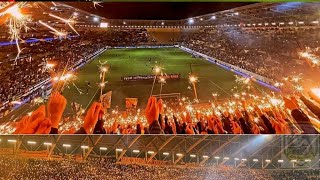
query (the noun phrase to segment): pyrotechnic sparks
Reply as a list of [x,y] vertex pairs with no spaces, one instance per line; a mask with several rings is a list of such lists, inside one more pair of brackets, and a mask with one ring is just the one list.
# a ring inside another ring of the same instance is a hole
[[53,17],[62,21],[66,23],[76,34],[80,35],[71,24],[74,24],[75,22],[72,17],[68,19],[65,19],[61,17],[57,16],[53,14],[49,14],[49,16]]
[[273,97],[269,99],[270,103],[274,106],[277,106],[281,104],[283,102],[281,100]]
[[52,63],[45,60],[43,63],[44,64],[43,67],[43,71],[46,71],[53,72],[53,70],[56,65],[55,63]]
[[153,69],[154,72],[157,76],[160,72],[161,73],[162,68],[158,66],[155,66]]
[[64,89],[65,85],[69,83],[71,81],[76,79],[76,76],[74,74],[70,73],[65,73],[67,74],[63,74],[60,76],[56,76],[52,78],[53,82],[59,84],[56,86],[56,90],[62,92]]
[[56,65],[52,63],[48,63],[47,65],[46,63],[46,68],[51,69]]
[[198,101],[197,91],[196,86],[197,81],[198,83],[198,77],[194,76],[196,75],[191,74],[189,77],[189,79],[190,83],[194,86],[193,87],[195,97],[195,101]]
[[236,92],[233,96],[237,99],[241,98],[239,97],[241,96],[237,93]]
[[17,48],[18,53],[17,54],[16,58],[17,60],[21,52],[21,49],[19,43],[21,31],[24,29],[25,32],[27,32],[29,28],[28,28],[27,24],[30,20],[30,18],[21,12],[21,8],[25,7],[26,3],[27,2],[22,2],[18,3],[15,3],[13,6],[12,3],[6,3],[0,10],[0,18],[5,18],[5,20],[9,29],[9,32],[11,41],[15,41]]
[[38,22],[44,26],[48,28],[54,32],[50,32],[59,37],[66,37],[67,34],[59,31],[51,26],[47,24],[40,20]]
[[216,98],[220,95],[217,93],[212,93],[212,95],[215,99]]
[[293,76],[291,80],[292,82],[297,83],[301,80],[301,77],[297,76]]
[[103,91],[104,88],[106,83],[105,81],[105,77],[107,70],[108,72],[108,67],[106,66],[103,65],[105,64],[100,63],[101,65],[99,69],[100,69],[100,76],[101,82],[99,83],[100,91],[100,98],[102,97]]
[[276,87],[281,87],[285,84],[278,82],[277,82],[273,85]]
[[159,79],[159,83],[166,83],[166,81],[164,77],[160,77]]
[[108,71],[108,67],[102,66],[100,68],[100,72],[103,73],[107,72]]
[[161,98],[162,92],[163,84],[166,83],[166,79],[162,76],[159,78],[160,88],[160,100]]
[[44,103],[44,99],[41,97],[37,97],[33,99],[32,102],[34,105],[38,105]]
[[153,67],[152,70],[155,75],[154,76],[153,84],[151,90],[150,96],[152,96],[155,83],[156,80],[158,75],[162,73],[162,68],[159,66],[157,65]]
[[[244,77],[236,75],[235,74],[236,80],[235,79],[236,83],[237,83],[241,85],[246,85],[246,87],[248,90],[252,88],[251,87],[250,80],[251,82],[251,77]],[[237,88],[236,86],[235,88]]]
[[313,66],[319,66],[320,64],[320,58],[316,56],[315,55],[308,52],[301,52],[299,53],[301,57],[303,57],[307,59],[311,62]]
[[106,82],[105,84],[105,82],[101,82],[100,84],[99,82],[99,86],[102,88],[105,87]]
[[303,87],[298,85],[296,86],[295,87],[295,91],[298,92],[302,92],[303,91]]
[[102,2],[94,1],[93,0],[93,5],[95,9],[97,5],[98,6],[103,7],[100,3]]
[[189,81],[192,83],[194,83],[198,81],[198,78],[196,76],[192,75],[189,76]]

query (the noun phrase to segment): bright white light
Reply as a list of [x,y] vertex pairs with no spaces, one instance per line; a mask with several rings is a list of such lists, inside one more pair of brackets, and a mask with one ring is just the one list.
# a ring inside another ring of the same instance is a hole
[[281,25],[282,25],[286,24],[283,22],[278,23]]
[[149,151],[146,153],[150,154],[154,154],[154,151]]
[[211,19],[215,20],[216,18],[216,16],[212,16]]
[[320,22],[318,21],[312,21],[313,24],[318,24]]
[[81,148],[84,149],[88,149],[89,147],[90,146],[82,145]]
[[276,25],[276,23],[271,23],[272,25]]
[[100,28],[107,28],[109,26],[108,23],[104,22],[101,22],[100,24]]
[[71,145],[69,144],[63,144],[63,147],[71,147]]
[[206,159],[207,158],[209,158],[209,156],[205,155],[201,156]]
[[283,163],[284,161],[285,160],[280,160],[282,159],[278,160],[278,163]]
[[305,162],[311,162],[311,160],[309,159],[305,159]]
[[191,155],[189,156],[193,158],[197,156],[193,154],[191,154]]
[[175,154],[178,156],[184,156],[180,153]]
[[118,152],[122,152],[124,150],[122,149],[118,149],[117,147],[116,151]]
[[240,159],[243,161],[247,161],[247,159],[243,158],[244,159]]
[[225,157],[222,159],[226,160],[229,160],[229,157]]
[[78,16],[80,14],[78,12],[74,12],[73,14],[74,16]]
[[141,151],[139,150],[134,150],[131,152],[135,153],[139,153]]
[[170,154],[168,152],[164,152],[163,155],[167,155],[166,156]]
[[203,21],[203,18],[200,18],[200,21]]
[[188,22],[189,24],[193,24],[194,23],[194,19],[190,18],[189,17]]
[[161,25],[164,25],[164,22],[162,22]]
[[16,140],[9,139],[8,142],[15,143],[18,141]]
[[98,17],[94,17],[93,20],[93,21],[98,22],[99,20],[99,18]]
[[258,162],[260,160],[257,159],[253,159],[253,162]]
[[107,147],[100,147],[100,150],[107,150]]
[[233,14],[235,15],[239,15],[239,13],[237,12],[235,13]]
[[126,25],[126,22],[124,20],[123,24]]
[[292,25],[293,25],[293,22],[290,22],[287,24]]
[[265,162],[270,163],[272,161],[270,159],[266,159]]
[[239,158],[234,158],[235,161],[239,160]]
[[27,141],[28,144],[36,144],[36,142],[34,141]]
[[192,82],[192,83],[197,81],[197,77],[196,77],[192,75],[189,77],[190,82]]
[[296,160],[291,160],[291,162],[295,163],[296,162],[298,161]]
[[217,157],[213,157],[216,159],[220,159],[220,157],[216,156]]
[[298,22],[298,24],[305,24],[303,23],[305,22],[302,21]]
[[52,144],[53,143],[46,142],[42,143],[47,146],[51,146]]

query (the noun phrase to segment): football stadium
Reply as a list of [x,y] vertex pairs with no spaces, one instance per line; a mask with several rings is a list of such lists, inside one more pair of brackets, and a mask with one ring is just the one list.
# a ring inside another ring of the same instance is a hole
[[253,179],[257,180],[266,179],[301,179],[316,180],[320,178],[319,165],[319,137],[315,135],[303,136],[286,136],[264,135],[257,136],[243,135],[219,135],[215,136],[205,135],[201,136],[191,135],[178,135],[166,136],[156,135],[152,136],[132,135],[92,135],[64,136],[59,135],[39,136],[34,135],[26,136],[1,136],[0,161],[1,179],[65,179],[69,177],[73,179],[163,179],[189,179],[218,180]]
[[202,13],[192,16],[187,14],[176,19],[153,19],[149,17],[145,19],[128,18],[116,19],[108,18],[107,3],[93,2],[70,3],[56,2],[0,2],[0,57],[0,79],[0,128],[1,134],[57,134],[61,133],[72,134],[245,134],[318,134],[320,129],[319,48],[319,3],[290,2],[286,3],[239,3],[232,7],[226,4],[224,9],[213,9],[211,13]]

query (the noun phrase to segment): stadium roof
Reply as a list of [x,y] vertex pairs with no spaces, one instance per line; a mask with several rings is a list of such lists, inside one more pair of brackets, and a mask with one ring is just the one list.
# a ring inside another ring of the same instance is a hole
[[[24,150],[42,151],[48,149],[44,143],[51,143],[49,157],[54,152],[61,152],[68,151],[69,154],[83,154],[83,146],[88,149],[83,157],[94,156],[99,156],[102,147],[104,151],[103,154],[116,156],[117,160],[125,156],[132,157],[133,150],[137,150],[140,152],[133,157],[145,157],[145,152],[150,154],[146,157],[149,159],[171,160],[175,164],[192,160],[190,154],[199,157],[199,164],[214,163],[219,156],[220,164],[234,164],[230,160],[235,158],[244,159],[251,161],[256,158],[260,161],[271,160],[262,166],[260,165],[256,168],[271,168],[287,153],[291,154],[286,156],[288,160],[297,159],[303,162],[306,158],[311,159],[316,159],[317,164],[319,161],[319,136],[289,136],[267,135],[252,136],[250,135],[218,135],[214,136],[208,135],[174,135],[170,136],[152,135],[93,135],[57,135],[39,136],[35,135],[21,136],[10,136],[1,136],[1,147],[11,147],[12,143],[16,143],[16,148]],[[30,141],[36,143],[30,144]],[[16,142],[12,142],[14,139]]]
[[[124,25],[128,27],[137,26],[191,26],[226,26],[224,25],[248,27],[259,26],[263,27],[270,26],[274,26],[276,22],[278,26],[299,26],[319,25],[319,13],[320,3],[315,2],[311,3],[297,2],[275,3],[256,3],[243,6],[238,6],[241,4],[236,4],[237,7],[225,10],[222,8],[212,9],[212,13],[206,14],[209,10],[203,11],[198,10],[197,14],[205,14],[199,16],[191,17],[187,14],[193,14],[188,12],[184,17],[189,17],[182,19],[178,18],[175,20],[134,20],[135,17],[124,19],[113,19],[107,18],[108,11],[103,12],[104,8],[108,9],[110,7],[103,7],[97,6],[97,10],[93,8],[92,2],[81,3],[82,8],[80,10],[76,5],[77,3],[66,4],[61,2],[28,2],[26,13],[31,16],[34,22],[41,20],[42,21],[50,23],[65,24],[62,20],[51,15],[53,15],[61,17],[65,19],[73,18],[76,22],[76,24],[97,25],[94,27],[99,27],[101,22],[109,23],[110,26],[117,26]],[[163,14],[164,16],[170,12],[164,10]],[[90,12],[81,10],[90,8]],[[233,7],[231,6],[227,6],[223,8]],[[197,8],[193,9],[196,13]],[[146,19],[149,19],[146,15]]]
[[77,8],[84,10],[88,12],[102,16],[109,19],[122,19],[159,20],[176,20],[183,19],[204,14],[211,13],[234,8],[247,5],[253,3],[233,2],[214,2],[210,3],[192,2],[147,2],[149,3],[141,2],[117,2],[104,2],[100,3],[94,7],[91,2],[85,2],[81,3],[77,2],[67,2],[66,4],[70,5]]
[[[276,22],[305,21],[309,22],[311,20],[318,20],[319,14],[320,3],[314,2],[315,3],[293,2],[286,2],[284,3],[257,3],[227,10],[194,17],[195,21],[197,20],[198,24],[206,24],[204,25],[212,24],[216,25],[229,24],[238,24],[255,23],[257,24],[262,23],[264,26],[266,22],[270,24]],[[188,18],[183,20],[188,21]]]

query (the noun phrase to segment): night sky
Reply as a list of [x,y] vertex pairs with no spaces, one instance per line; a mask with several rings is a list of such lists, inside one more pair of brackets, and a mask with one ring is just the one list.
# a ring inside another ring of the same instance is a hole
[[230,3],[212,2],[202,3],[176,2],[172,3],[164,2],[155,3],[137,2],[117,2],[101,3],[102,7],[97,6],[97,8],[95,9],[92,2],[70,2],[66,3],[75,7],[100,16],[104,17],[108,19],[134,19],[157,20],[176,20],[206,14],[229,9],[250,4],[253,3]]

